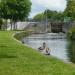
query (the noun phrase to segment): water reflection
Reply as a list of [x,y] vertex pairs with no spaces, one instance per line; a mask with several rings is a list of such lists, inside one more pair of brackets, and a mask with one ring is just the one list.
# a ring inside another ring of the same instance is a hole
[[68,46],[67,49],[68,49],[67,52],[69,59],[71,62],[75,63],[75,40],[69,40]]

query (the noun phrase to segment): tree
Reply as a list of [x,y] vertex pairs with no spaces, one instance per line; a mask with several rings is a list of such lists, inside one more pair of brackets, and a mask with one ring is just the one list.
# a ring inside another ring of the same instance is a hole
[[[5,0],[4,2],[0,1],[0,20],[5,19],[7,20],[7,11],[8,11],[7,8]],[[6,22],[6,26],[5,24],[4,29],[8,28],[7,27],[7,21]]]
[[46,18],[50,21],[54,22],[55,21],[63,21],[64,19],[64,14],[60,12],[48,10],[45,10],[44,15],[45,15],[45,19]]
[[24,20],[27,16],[28,18],[29,13],[31,9],[31,4],[30,0],[3,0],[5,1],[1,0],[1,4],[3,4],[1,9],[3,14],[2,16],[1,14],[2,18],[6,19],[10,19],[13,23],[14,21],[14,29],[15,27],[15,22]]
[[[30,0],[16,0],[15,2],[13,1],[9,1],[7,2],[8,6],[11,11],[10,12],[10,18],[14,23],[14,28],[18,28],[16,27],[15,26],[15,22],[25,20],[25,18],[27,18],[31,9],[31,4]],[[11,13],[12,13],[12,14],[11,15]]]
[[75,18],[75,0],[67,0],[67,6],[64,12],[64,14],[65,12],[67,17],[72,17],[70,18],[74,20]]
[[64,13],[62,12],[53,11],[48,9],[46,10],[42,13],[35,15],[33,19],[36,21],[46,21],[46,20],[51,22],[58,21],[62,21],[60,22],[64,21]]
[[44,14],[42,13],[35,15],[33,19],[33,20],[38,21],[43,21],[44,19]]

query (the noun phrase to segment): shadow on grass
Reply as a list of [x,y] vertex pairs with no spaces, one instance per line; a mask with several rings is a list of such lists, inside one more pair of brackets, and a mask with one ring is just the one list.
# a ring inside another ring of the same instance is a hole
[[0,44],[0,46],[1,48],[8,47],[7,45]]
[[11,55],[0,55],[0,58],[11,58],[9,59],[13,58],[17,58],[17,56]]

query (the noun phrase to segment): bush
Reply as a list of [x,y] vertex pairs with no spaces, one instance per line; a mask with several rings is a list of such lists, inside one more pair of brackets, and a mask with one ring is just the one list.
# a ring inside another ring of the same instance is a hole
[[75,27],[73,27],[69,30],[68,34],[68,38],[74,40],[75,38]]

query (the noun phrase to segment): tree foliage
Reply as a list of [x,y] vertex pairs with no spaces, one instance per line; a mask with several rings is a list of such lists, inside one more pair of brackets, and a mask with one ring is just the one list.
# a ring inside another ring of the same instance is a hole
[[51,21],[60,21],[58,20],[63,21],[64,17],[64,14],[60,12],[48,10],[45,10],[44,14],[46,18],[47,15],[47,18]]
[[2,7],[2,9],[1,7],[3,15],[1,16],[4,18],[16,20],[23,20],[26,16],[27,18],[31,9],[31,4],[30,0],[5,0],[3,1],[4,0],[1,1]]
[[75,19],[75,0],[67,0],[67,6],[64,13],[66,13],[66,16],[71,17],[73,19]]
[[44,14],[42,13],[35,15],[33,19],[33,20],[38,21],[43,21],[44,17]]
[[29,13],[31,10],[31,1],[29,0],[1,0],[0,3],[0,17],[7,20],[8,19],[9,19],[13,22],[16,22],[22,20],[20,21],[25,20],[25,18],[27,18],[29,14]]
[[46,20],[47,17],[47,20],[52,21],[60,21],[58,20],[63,21],[64,19],[64,14],[60,12],[48,10],[46,10],[42,13],[38,14],[35,16],[34,17],[35,20],[39,21]]

